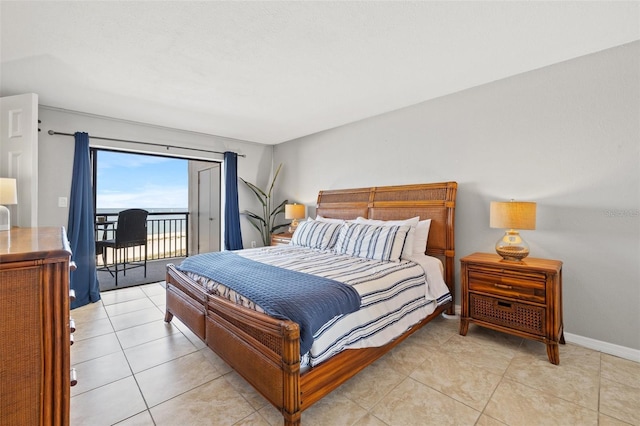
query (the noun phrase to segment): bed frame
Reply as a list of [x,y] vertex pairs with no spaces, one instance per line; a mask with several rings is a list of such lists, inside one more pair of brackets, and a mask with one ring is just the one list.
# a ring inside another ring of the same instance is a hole
[[[389,351],[425,324],[442,313],[454,314],[453,301],[441,306],[417,325],[392,342],[382,347],[346,350],[317,366],[301,372],[300,365],[299,326],[291,321],[277,319],[237,305],[222,298],[205,293],[201,286],[176,269],[173,265],[168,265],[166,281],[166,310],[165,321],[169,322],[175,315],[282,413],[285,425],[300,425],[303,411]],[[418,216],[422,219],[432,218],[426,250],[426,254],[440,258],[444,266],[445,280],[453,297],[454,293],[454,219],[457,184],[453,182],[321,191],[318,196],[316,214],[331,218],[353,219],[359,216],[383,220],[397,220]]]

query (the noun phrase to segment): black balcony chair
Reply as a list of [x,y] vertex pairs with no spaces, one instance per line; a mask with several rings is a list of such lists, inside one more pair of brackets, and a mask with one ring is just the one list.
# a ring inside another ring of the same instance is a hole
[[[119,212],[117,220],[114,239],[96,240],[96,254],[102,254],[104,260],[102,267],[97,270],[105,270],[115,277],[115,286],[118,286],[118,272],[122,271],[125,276],[127,270],[139,267],[144,267],[144,276],[146,279],[147,263],[147,221],[148,211],[141,209],[130,209]],[[144,247],[144,259],[137,261],[128,261],[127,256],[129,248]],[[109,247],[113,250],[114,271],[112,271],[106,261],[106,251]],[[119,265],[123,266],[119,270]]]

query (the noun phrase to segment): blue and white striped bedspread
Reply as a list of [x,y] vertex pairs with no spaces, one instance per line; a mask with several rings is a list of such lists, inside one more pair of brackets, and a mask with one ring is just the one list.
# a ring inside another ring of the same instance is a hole
[[[346,349],[383,346],[393,340],[434,311],[436,307],[451,300],[451,296],[445,284],[440,270],[436,267],[436,272],[426,273],[426,268],[412,261],[382,262],[290,245],[241,250],[234,253],[252,260],[288,269],[329,278],[352,286],[361,297],[361,308],[355,312],[337,317],[327,323],[315,333],[313,344],[302,360],[302,366],[313,366]],[[219,284],[190,273],[191,278],[201,283],[208,292],[218,294],[241,305],[263,312],[261,307],[245,297]]]
[[252,300],[264,309],[266,313],[276,318],[293,320],[300,326],[300,346],[301,354],[305,354],[310,349],[313,342],[313,335],[327,322],[337,316],[347,314],[358,310],[360,306],[360,296],[353,287],[325,277],[279,267],[255,261],[232,252],[226,251],[201,254],[186,258],[178,267],[180,271],[195,273],[220,283]]

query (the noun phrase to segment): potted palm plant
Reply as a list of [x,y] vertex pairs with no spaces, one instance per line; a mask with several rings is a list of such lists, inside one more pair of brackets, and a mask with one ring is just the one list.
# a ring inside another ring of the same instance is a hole
[[255,185],[247,181],[240,177],[240,180],[252,190],[262,205],[262,212],[260,214],[245,210],[242,214],[246,216],[250,223],[260,232],[263,243],[266,246],[270,245],[271,238],[271,234],[280,228],[288,225],[286,224],[275,224],[277,215],[283,213],[288,200],[283,201],[275,207],[272,206],[272,194],[275,183],[282,166],[281,163],[277,169],[272,180],[268,191],[264,191]]

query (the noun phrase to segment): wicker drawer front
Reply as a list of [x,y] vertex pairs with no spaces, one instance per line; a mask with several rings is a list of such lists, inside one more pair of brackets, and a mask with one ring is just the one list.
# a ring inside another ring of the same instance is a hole
[[[43,400],[41,392],[43,376],[42,362],[39,356],[43,351],[42,342],[44,338],[41,313],[40,268],[33,267],[0,271],[0,334],[2,341],[0,348],[0,359],[2,363],[0,389],[0,425],[41,425],[40,410]],[[17,328],[20,337],[15,339]]]
[[542,279],[538,279],[531,277],[523,277],[515,275],[500,274],[492,274],[486,271],[470,270],[468,276],[469,284],[468,282],[469,290],[492,294],[499,296],[507,297],[540,303],[543,304],[546,302],[546,284],[543,274]]
[[470,314],[471,318],[538,335],[545,335],[545,308],[485,297],[475,294],[470,294]]

